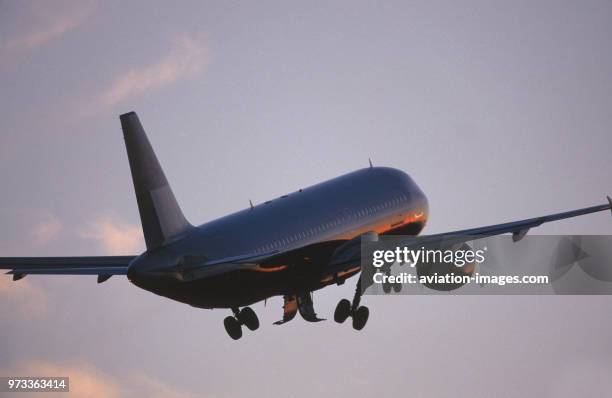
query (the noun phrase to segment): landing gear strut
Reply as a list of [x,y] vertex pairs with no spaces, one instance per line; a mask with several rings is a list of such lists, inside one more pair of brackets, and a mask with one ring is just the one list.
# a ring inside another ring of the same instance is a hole
[[235,306],[232,310],[234,315],[226,317],[224,320],[224,326],[228,334],[232,339],[237,340],[242,337],[242,325],[246,326],[248,329],[253,331],[259,328],[259,321],[255,312],[249,307],[244,307],[241,311]]
[[343,323],[348,317],[352,317],[352,325],[355,330],[360,330],[364,328],[367,322],[369,315],[369,309],[364,306],[360,306],[361,293],[361,279],[358,280],[355,293],[352,304],[348,299],[341,299],[336,308],[334,315],[334,320],[339,323]]

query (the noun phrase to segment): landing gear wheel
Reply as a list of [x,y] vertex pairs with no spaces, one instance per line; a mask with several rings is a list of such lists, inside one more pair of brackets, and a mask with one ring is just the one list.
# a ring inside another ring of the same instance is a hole
[[400,293],[402,289],[402,284],[400,283],[394,283],[393,286],[393,291],[396,293]]
[[334,316],[334,320],[338,323],[343,323],[350,315],[351,309],[351,305],[350,301],[346,299],[341,299],[343,300],[340,300],[335,310]]
[[[364,306],[360,306],[361,297],[362,293],[361,288],[361,279],[359,279],[355,291],[354,297],[352,303],[346,299],[342,299],[337,306],[334,315],[334,320],[339,323],[343,323],[348,317],[352,317],[352,325],[354,329],[358,331],[363,329],[365,326],[369,317],[369,309]],[[383,284],[383,288],[387,285],[390,292],[391,286],[388,284]]]
[[229,316],[224,319],[224,325],[225,329],[228,334],[232,339],[237,340],[241,338],[242,336],[242,331],[241,326],[239,322],[236,318],[232,316]]
[[389,294],[391,292],[392,288],[391,284],[389,283],[383,283],[383,291],[385,294]]
[[245,307],[237,314],[238,321],[252,331],[258,329],[260,325],[258,318],[255,312],[249,307]]
[[360,306],[355,312],[353,315],[353,321],[352,325],[355,330],[362,330],[365,326],[367,322],[369,315],[369,310],[368,308],[364,306]]

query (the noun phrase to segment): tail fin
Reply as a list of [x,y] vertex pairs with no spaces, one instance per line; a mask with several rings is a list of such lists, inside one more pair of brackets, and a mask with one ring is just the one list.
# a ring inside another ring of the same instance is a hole
[[140,122],[135,112],[130,112],[120,116],[134,187],[147,249],[151,249],[161,246],[171,238],[192,227],[190,223],[186,220],[178,204]]

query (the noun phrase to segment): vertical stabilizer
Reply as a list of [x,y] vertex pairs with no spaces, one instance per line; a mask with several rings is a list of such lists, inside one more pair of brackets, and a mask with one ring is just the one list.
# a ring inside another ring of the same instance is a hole
[[136,113],[130,112],[120,116],[134,187],[147,249],[151,249],[162,245],[173,237],[191,228],[191,224],[186,220],[178,204]]

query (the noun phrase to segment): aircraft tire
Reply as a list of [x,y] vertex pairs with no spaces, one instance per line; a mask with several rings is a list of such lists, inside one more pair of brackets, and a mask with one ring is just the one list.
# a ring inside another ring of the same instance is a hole
[[353,328],[358,331],[363,329],[365,326],[369,317],[369,310],[366,306],[362,306],[357,309],[353,315]]
[[224,325],[225,329],[228,334],[232,339],[237,340],[241,338],[242,336],[242,331],[241,326],[239,322],[236,318],[232,316],[229,316],[224,319]]
[[238,317],[239,322],[246,326],[249,330],[253,331],[258,329],[260,325],[258,318],[255,312],[249,307],[245,307],[239,312]]
[[340,300],[335,310],[334,315],[334,320],[338,323],[343,323],[350,315],[351,308],[351,304],[349,300],[345,299],[341,299],[343,300]]

